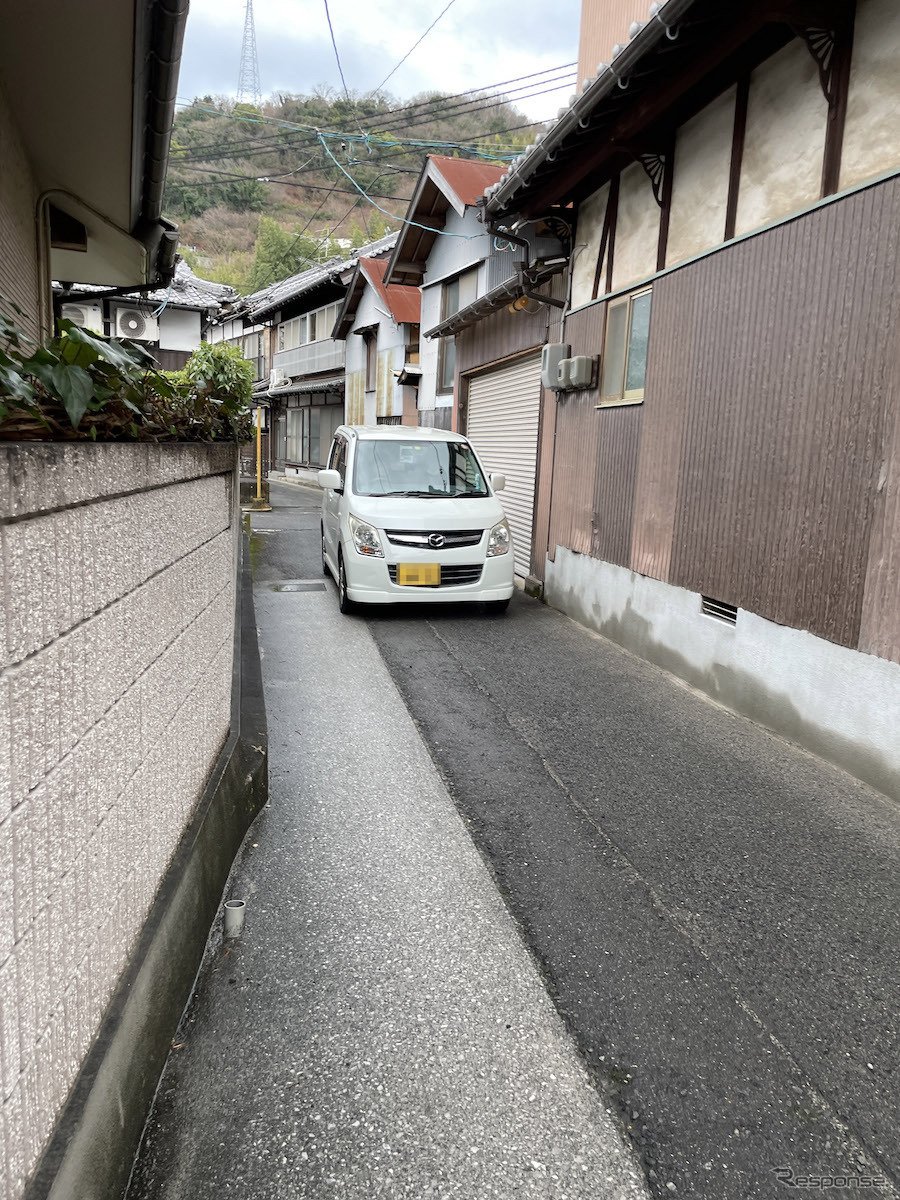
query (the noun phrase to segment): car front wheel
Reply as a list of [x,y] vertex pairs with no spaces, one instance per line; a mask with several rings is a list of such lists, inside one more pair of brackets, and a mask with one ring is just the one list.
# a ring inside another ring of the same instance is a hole
[[347,584],[343,556],[341,551],[339,551],[338,560],[338,581],[337,579],[340,613],[347,614],[354,612],[356,608],[355,604],[349,597],[347,593]]

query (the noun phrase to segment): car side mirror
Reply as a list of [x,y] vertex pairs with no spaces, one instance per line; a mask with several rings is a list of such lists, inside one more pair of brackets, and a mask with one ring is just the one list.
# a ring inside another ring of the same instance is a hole
[[340,474],[337,470],[331,469],[323,469],[318,471],[317,479],[320,487],[324,489],[330,489],[340,491],[342,490],[342,482]]
[[489,477],[492,490],[496,492],[504,490],[506,482],[505,474],[501,473],[492,473]]

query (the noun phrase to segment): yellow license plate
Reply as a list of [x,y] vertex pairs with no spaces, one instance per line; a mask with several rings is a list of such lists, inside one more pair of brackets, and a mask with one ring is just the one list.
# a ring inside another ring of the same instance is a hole
[[440,564],[422,563],[397,565],[396,581],[398,585],[408,585],[431,586],[439,585],[441,580],[441,571]]

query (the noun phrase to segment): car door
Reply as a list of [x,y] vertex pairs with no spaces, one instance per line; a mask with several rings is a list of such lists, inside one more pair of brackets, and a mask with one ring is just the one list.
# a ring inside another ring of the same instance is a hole
[[323,504],[323,529],[327,554],[332,563],[337,564],[338,550],[340,538],[340,522],[343,487],[347,464],[347,441],[341,436],[336,436],[329,458],[329,468],[338,471],[341,477],[342,485],[341,489],[325,489]]

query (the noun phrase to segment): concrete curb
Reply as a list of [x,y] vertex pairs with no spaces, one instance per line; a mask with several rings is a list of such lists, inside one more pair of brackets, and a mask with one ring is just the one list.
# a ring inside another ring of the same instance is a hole
[[191,994],[207,940],[233,862],[247,829],[268,798],[267,726],[253,602],[248,536],[242,536],[242,559],[236,607],[231,729],[191,821],[184,833],[150,911],[131,962],[121,978],[96,1037],[36,1171],[26,1189],[25,1200],[118,1200],[122,1197],[177,1023]]

